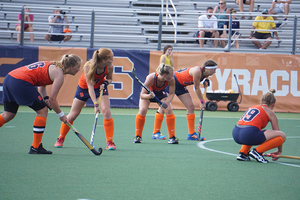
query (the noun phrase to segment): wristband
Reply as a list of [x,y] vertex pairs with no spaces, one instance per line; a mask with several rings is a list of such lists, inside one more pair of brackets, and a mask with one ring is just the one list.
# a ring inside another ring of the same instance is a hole
[[106,79],[103,83],[104,85],[104,89],[107,90],[107,87],[109,84],[107,80]]
[[63,111],[62,111],[56,115],[60,116],[58,117],[60,118],[64,116],[65,115]]
[[200,101],[202,105],[203,104],[205,103],[205,100],[202,100]]
[[98,102],[94,102],[94,107],[98,107],[99,105],[99,103]]
[[49,96],[46,96],[42,99],[46,100],[49,99]]

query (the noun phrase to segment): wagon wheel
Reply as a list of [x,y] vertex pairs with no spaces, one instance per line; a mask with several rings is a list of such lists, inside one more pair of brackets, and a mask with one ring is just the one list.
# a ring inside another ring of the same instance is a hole
[[230,111],[231,111],[235,112],[238,111],[239,107],[239,105],[235,102],[231,102],[227,105],[227,109]]
[[207,106],[208,108],[208,110],[212,111],[216,111],[218,106],[217,107],[217,103],[215,102],[211,102],[213,101],[209,102]]
[[208,107],[208,103],[209,105],[210,101],[207,101],[205,104],[205,110],[209,110]]
[[227,110],[230,111],[231,111],[230,108],[230,104],[234,102],[229,102],[227,105]]

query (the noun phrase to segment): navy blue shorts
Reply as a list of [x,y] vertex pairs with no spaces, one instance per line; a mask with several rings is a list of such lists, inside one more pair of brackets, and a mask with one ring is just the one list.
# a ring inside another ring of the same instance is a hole
[[[90,97],[88,90],[89,89],[82,89],[82,88],[78,86],[74,97],[82,101],[86,102]],[[100,88],[98,88],[94,89],[94,91],[97,99],[100,95]],[[103,93],[103,95],[108,95],[108,90],[105,90]]]
[[264,134],[265,130],[260,131],[257,127],[251,126],[246,126],[241,128],[241,126],[238,126],[236,125],[233,130],[232,133],[233,139],[234,139],[236,143],[244,145],[259,145],[266,141],[265,135]]
[[19,105],[25,105],[30,107],[34,110],[37,111],[45,107],[46,107],[46,105],[42,98],[40,94],[37,90],[36,86],[34,86],[30,83],[22,80],[17,79],[9,75],[7,75],[3,83],[3,94],[4,110],[9,112],[16,113],[18,109]]
[[181,94],[189,93],[189,92],[186,86],[182,86],[177,79],[175,75],[174,77],[175,81],[175,94],[178,96],[183,95]]
[[[161,100],[167,97],[168,97],[168,92],[166,91],[166,87],[164,90],[158,91],[153,91],[156,96],[159,100]],[[151,103],[152,102],[157,102],[154,97],[153,99],[149,99]]]

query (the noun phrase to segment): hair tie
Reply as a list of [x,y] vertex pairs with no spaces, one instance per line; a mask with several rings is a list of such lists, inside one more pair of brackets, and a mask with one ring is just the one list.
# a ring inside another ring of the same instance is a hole
[[66,54],[65,57],[68,57],[68,54]]
[[99,53],[98,49],[97,51],[97,55]]

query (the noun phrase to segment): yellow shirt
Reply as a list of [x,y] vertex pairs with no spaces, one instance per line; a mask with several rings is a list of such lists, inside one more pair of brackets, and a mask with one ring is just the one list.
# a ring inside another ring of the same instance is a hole
[[[276,27],[275,22],[255,22],[254,21],[253,26],[257,28],[255,29],[261,29],[270,30],[271,28],[272,26],[272,28]],[[255,19],[255,20],[259,20],[274,21],[273,17],[269,16],[265,19],[264,20],[263,16],[258,16]],[[270,33],[270,31],[258,31],[256,32],[263,33]]]
[[171,61],[171,60],[168,56],[164,55],[163,54],[160,58],[160,61],[162,57],[165,57],[165,63],[164,64],[172,66]]

